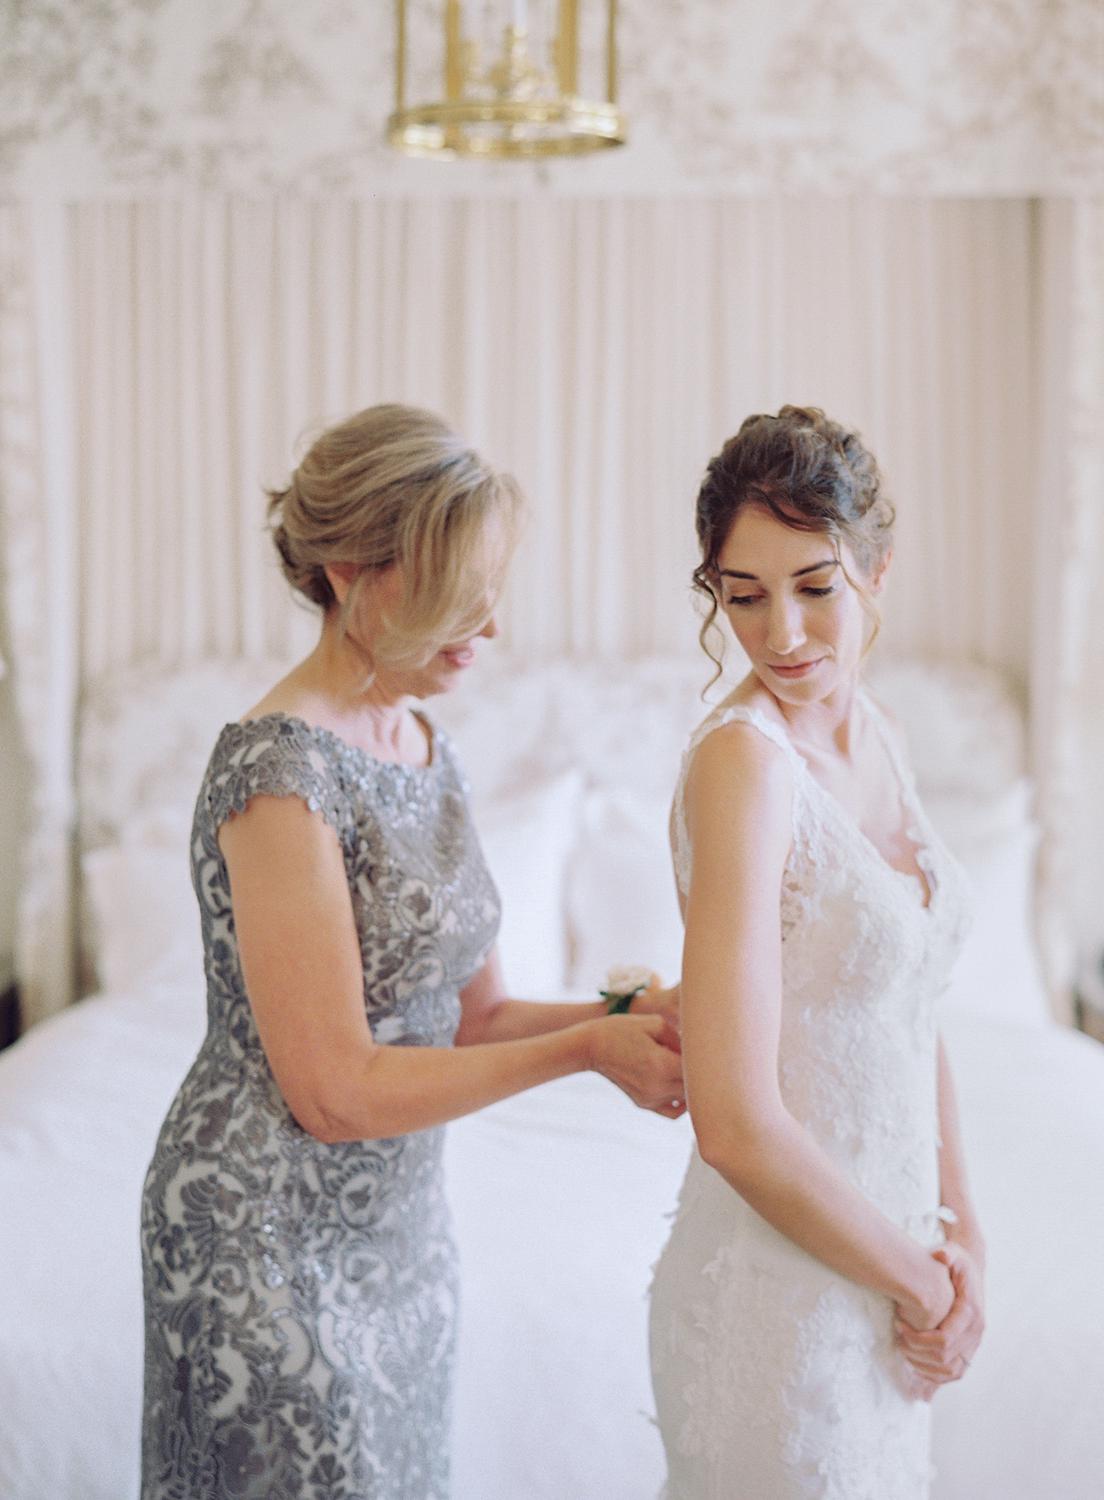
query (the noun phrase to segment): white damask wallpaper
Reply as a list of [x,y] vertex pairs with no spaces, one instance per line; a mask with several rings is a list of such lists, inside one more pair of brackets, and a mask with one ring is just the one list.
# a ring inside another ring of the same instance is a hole
[[[14,193],[86,197],[112,192],[135,196],[194,187],[230,191],[275,189],[308,193],[513,192],[539,187],[584,192],[889,192],[1037,196],[1100,191],[1104,183],[1104,7],[1095,0],[797,0],[621,0],[621,96],[630,121],[630,145],[595,158],[533,166],[409,161],[383,145],[383,123],[392,105],[393,5],[388,0],[4,0],[0,4],[0,186]],[[412,56],[434,58],[440,0],[410,0]]]

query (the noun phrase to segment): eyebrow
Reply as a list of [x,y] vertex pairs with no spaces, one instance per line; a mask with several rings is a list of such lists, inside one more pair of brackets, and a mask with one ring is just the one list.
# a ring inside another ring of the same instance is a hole
[[[796,571],[790,576],[795,578],[830,567],[834,568],[839,566],[839,560],[832,558],[813,564]],[[747,572],[728,569],[719,569],[720,576],[728,577],[752,581],[760,581],[757,576]]]

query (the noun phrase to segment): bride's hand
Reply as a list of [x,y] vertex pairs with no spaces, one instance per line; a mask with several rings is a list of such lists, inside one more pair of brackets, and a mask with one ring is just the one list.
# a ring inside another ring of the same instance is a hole
[[937,1329],[952,1309],[955,1299],[954,1284],[946,1262],[939,1260],[935,1252],[931,1253],[923,1263],[925,1284],[914,1296],[897,1302],[897,1320],[915,1331],[925,1332]]
[[963,1245],[950,1241],[932,1253],[934,1259],[948,1268],[955,1298],[948,1313],[935,1328],[929,1331],[919,1331],[899,1316],[894,1325],[898,1343],[917,1376],[934,1390],[939,1385],[961,1379],[974,1356],[984,1331],[984,1301],[982,1272],[979,1263]]
[[616,1015],[587,1023],[590,1048],[590,1066],[619,1087],[638,1105],[671,1118],[677,1118],[685,1112],[685,1094],[680,1055],[668,1043],[669,1027],[664,1017],[657,1015]]

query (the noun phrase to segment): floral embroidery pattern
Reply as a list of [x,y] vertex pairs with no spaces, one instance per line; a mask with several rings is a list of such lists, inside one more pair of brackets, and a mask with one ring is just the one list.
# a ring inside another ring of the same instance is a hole
[[[669,1469],[667,1500],[725,1500],[732,1494],[769,1495],[780,1500],[925,1500],[930,1486],[930,1407],[910,1396],[893,1342],[891,1302],[831,1271],[759,1217],[695,1152],[653,1286],[651,1324],[653,1377]],[[784,752],[793,772],[793,839],[782,883],[783,992],[778,1077],[787,1108],[850,1181],[907,1233],[924,1245],[938,1244],[948,1212],[939,1205],[935,1004],[965,934],[969,906],[964,875],[923,815],[912,779],[878,710],[863,696],[897,774],[925,884],[891,867],[832,795],[819,785],[780,727],[753,708],[721,705],[694,734],[684,760],[672,824],[676,874],[685,894],[693,862],[681,800],[687,766],[704,735],[732,719],[751,723]]]
[[341,841],[363,959],[366,1010],[375,1037],[401,1045],[450,1045],[459,1019],[458,990],[479,967],[497,931],[499,903],[467,814],[463,785],[447,738],[437,730],[429,768],[386,765],[299,719],[274,715],[223,729],[198,797],[192,836],[193,881],[201,906],[208,986],[208,1034],[165,1120],[147,1178],[141,1215],[146,1324],[142,1500],[447,1500],[448,1415],[457,1295],[455,1256],[441,1178],[442,1131],[430,1130],[392,1139],[325,1145],[302,1131],[286,1107],[264,1057],[241,976],[228,880],[216,838],[220,824],[257,794],[299,796],[333,828]]

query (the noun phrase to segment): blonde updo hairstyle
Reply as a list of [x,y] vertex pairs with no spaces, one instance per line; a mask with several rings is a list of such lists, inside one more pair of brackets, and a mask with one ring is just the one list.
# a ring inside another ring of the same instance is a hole
[[[443,646],[477,635],[490,617],[518,531],[522,496],[514,479],[491,468],[442,419],[427,411],[398,404],[372,406],[323,431],[314,441],[283,490],[268,491],[271,529],[284,574],[295,590],[327,615],[336,610],[340,638],[347,638],[364,654],[370,673],[380,666],[399,668],[424,665]],[[375,574],[396,564],[401,568],[403,591],[400,606],[380,622],[370,646],[354,634],[358,607]],[[359,569],[340,605],[325,571],[327,566],[352,564]]]
[[[788,527],[828,535],[843,573],[874,625],[863,654],[871,649],[880,628],[880,615],[867,582],[876,575],[891,549],[895,511],[882,489],[882,478],[875,460],[858,435],[828,418],[820,408],[785,405],[776,415],[750,415],[709,464],[696,502],[696,528],[702,559],[692,576],[693,586],[706,603],[699,641],[716,669],[709,686],[722,674],[724,638],[716,624],[722,595],[718,558],[738,514],[749,505],[760,505]],[[841,543],[846,541],[862,576],[853,578],[841,554]]]

